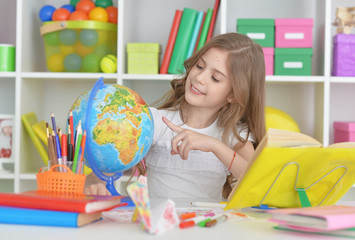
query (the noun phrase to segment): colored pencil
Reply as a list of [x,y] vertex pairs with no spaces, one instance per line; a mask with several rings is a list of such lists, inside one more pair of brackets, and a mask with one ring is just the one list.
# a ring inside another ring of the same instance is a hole
[[81,174],[83,166],[83,158],[85,149],[86,141],[86,131],[85,129],[82,137],[81,146],[81,151],[82,149],[79,163],[79,167],[77,173],[80,174]]
[[75,148],[75,152],[73,162],[72,170],[75,174],[76,172],[77,165],[78,161],[78,158],[80,147],[82,136],[82,130],[80,127],[77,132],[77,136]]

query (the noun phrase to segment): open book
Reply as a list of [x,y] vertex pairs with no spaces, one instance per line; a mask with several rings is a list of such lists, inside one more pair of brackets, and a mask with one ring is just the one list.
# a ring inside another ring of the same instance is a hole
[[269,129],[269,130],[258,146],[248,166],[234,187],[228,199],[227,209],[239,208],[257,206],[261,204],[265,204],[271,207],[301,207],[301,203],[299,193],[295,190],[304,189],[311,206],[329,205],[334,204],[351,188],[355,181],[355,143],[351,142],[347,143],[336,143],[324,148],[321,143],[311,137],[301,133],[275,129]]

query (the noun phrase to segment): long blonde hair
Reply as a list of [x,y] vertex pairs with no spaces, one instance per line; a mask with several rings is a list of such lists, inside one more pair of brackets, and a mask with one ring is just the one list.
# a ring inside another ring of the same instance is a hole
[[[264,117],[265,95],[265,66],[262,48],[245,35],[234,33],[225,33],[217,36],[213,38],[200,49],[184,62],[186,72],[178,78],[171,81],[171,88],[156,104],[158,109],[179,110],[186,104],[185,95],[185,90],[186,80],[191,70],[197,63],[200,58],[211,48],[217,48],[228,52],[227,60],[228,64],[227,68],[231,77],[232,88],[235,102],[227,104],[220,109],[218,115],[218,126],[223,128],[222,141],[228,145],[230,145],[229,141],[231,132],[243,145],[247,142],[238,134],[237,126],[244,126],[248,131],[248,135],[252,134],[254,141],[254,148],[258,145],[265,133],[265,121]],[[232,177],[228,177],[223,188],[223,197],[227,198],[231,190]]]

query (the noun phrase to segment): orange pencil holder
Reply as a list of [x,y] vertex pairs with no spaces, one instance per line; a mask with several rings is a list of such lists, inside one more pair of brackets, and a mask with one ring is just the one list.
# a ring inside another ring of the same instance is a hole
[[[76,174],[71,171],[67,166],[63,165],[56,164],[51,167],[48,171],[44,172],[40,172],[36,175],[38,190],[44,191],[48,191],[63,192],[70,194],[83,194],[86,176],[82,174]],[[55,171],[56,167],[65,171]]]

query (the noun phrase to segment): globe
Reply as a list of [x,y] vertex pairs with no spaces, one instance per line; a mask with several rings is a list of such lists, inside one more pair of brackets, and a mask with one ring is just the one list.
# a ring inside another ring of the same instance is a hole
[[126,87],[116,84],[104,84],[101,77],[92,89],[81,94],[70,108],[73,114],[74,126],[76,128],[81,120],[82,129],[87,131],[86,144],[84,154],[85,164],[92,168],[98,177],[103,178],[95,169],[105,173],[113,173],[122,172],[131,168],[141,161],[148,151],[151,145],[153,139],[154,129],[153,119],[147,104],[136,92]]

